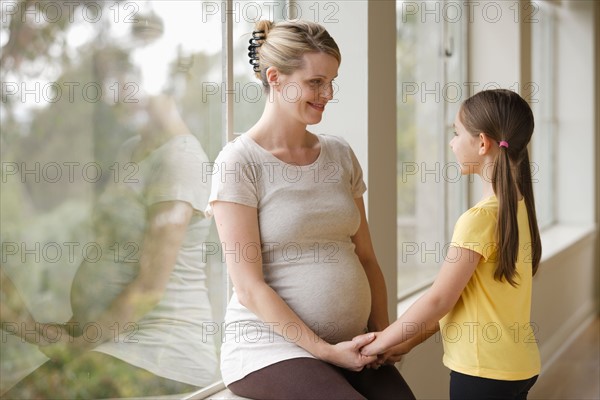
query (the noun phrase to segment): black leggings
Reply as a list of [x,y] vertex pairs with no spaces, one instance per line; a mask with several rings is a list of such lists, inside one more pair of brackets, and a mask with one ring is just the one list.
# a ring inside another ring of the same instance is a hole
[[525,380],[509,381],[491,379],[467,375],[452,371],[450,374],[450,399],[455,400],[480,400],[484,399],[489,400],[526,400],[529,391],[536,381],[537,376]]
[[343,369],[313,358],[297,358],[276,363],[254,372],[228,386],[231,391],[240,396],[258,400],[378,400],[392,400],[415,399],[414,395],[396,368],[390,365],[383,366],[378,369],[364,369],[360,372],[355,372]]

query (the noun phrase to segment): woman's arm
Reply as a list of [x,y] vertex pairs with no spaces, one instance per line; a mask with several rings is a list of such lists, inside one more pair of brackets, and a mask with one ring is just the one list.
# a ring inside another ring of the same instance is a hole
[[481,255],[471,250],[458,247],[450,247],[448,253],[439,273],[431,288],[410,307],[401,317],[382,332],[376,334],[376,339],[362,349],[362,353],[366,355],[382,354],[387,350],[416,336],[417,338],[407,343],[406,351],[420,343],[439,329],[438,321],[453,308],[478,265]]
[[360,212],[361,220],[359,228],[352,240],[355,245],[355,251],[366,273],[369,282],[371,293],[371,311],[368,323],[368,327],[370,331],[380,331],[386,328],[389,324],[389,320],[387,302],[387,293],[385,281],[374,251],[367,221],[363,198],[361,197],[354,200]]
[[[212,205],[218,233],[223,246],[228,272],[234,285],[239,302],[255,314],[265,323],[273,324],[276,333],[284,336],[283,327],[291,323],[300,329],[299,339],[295,343],[318,358],[336,365],[353,370],[361,370],[365,364],[371,362],[376,358],[361,355],[358,349],[371,340],[372,336],[353,341],[332,345],[323,340],[307,326],[289,306],[264,280],[262,265],[261,249],[257,210],[256,208],[230,202],[216,201]],[[248,246],[256,246],[258,255],[252,259],[245,259],[240,252],[233,249],[244,249]]]
[[111,303],[107,310],[103,312],[95,322],[98,326],[100,335],[95,343],[90,343],[80,336],[76,338],[62,337],[62,344],[69,347],[68,351],[50,346],[41,348],[42,351],[52,358],[58,357],[65,358],[65,352],[76,353],[86,350],[110,339],[114,339],[116,334],[115,327],[121,332],[127,330],[153,308],[161,300],[173,269],[190,220],[194,209],[189,203],[181,201],[168,201],[157,203],[151,206],[148,213],[148,222],[144,237],[139,261],[140,265],[138,274]]

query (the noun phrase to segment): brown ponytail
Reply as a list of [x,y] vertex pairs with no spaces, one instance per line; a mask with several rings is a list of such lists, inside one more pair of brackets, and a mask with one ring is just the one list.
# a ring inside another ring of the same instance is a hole
[[492,187],[497,196],[499,205],[498,210],[497,235],[498,239],[499,264],[494,273],[495,279],[500,280],[504,277],[511,285],[515,285],[515,276],[517,273],[515,269],[515,264],[517,260],[519,243],[517,218],[518,198],[515,184],[511,171],[510,162],[507,149],[501,148],[495,163],[492,176]]
[[[523,161],[520,163],[520,167],[518,185],[519,190],[523,196],[528,212],[528,216],[532,242],[531,244],[532,256],[532,272],[535,276],[540,263],[542,251],[541,240],[538,228],[536,215],[532,181],[531,167],[528,154],[529,153],[525,152]],[[531,228],[535,226],[535,230]]]
[[505,142],[509,144],[500,148],[495,161],[492,176],[492,186],[499,204],[496,234],[498,242],[498,265],[494,273],[494,278],[500,281],[506,279],[511,285],[516,286],[516,264],[519,254],[519,241],[517,217],[518,203],[518,190],[523,195],[527,210],[531,237],[532,265],[532,275],[537,272],[541,255],[541,243],[535,210],[535,205],[527,146],[533,133],[534,121],[532,112],[526,101],[513,91],[502,89],[496,89],[479,92],[465,101],[460,109],[460,120],[468,131],[475,136],[482,132],[498,143]]

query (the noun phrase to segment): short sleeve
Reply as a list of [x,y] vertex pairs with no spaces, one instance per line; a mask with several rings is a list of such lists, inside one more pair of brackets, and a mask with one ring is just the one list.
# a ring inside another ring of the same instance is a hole
[[219,201],[231,202],[252,207],[258,207],[258,197],[256,185],[256,179],[252,179],[251,174],[253,163],[248,160],[243,151],[239,138],[226,145],[212,165],[210,174],[211,182],[211,190],[207,206],[204,212],[207,217],[213,216],[212,202]]
[[455,226],[451,244],[453,246],[469,249],[481,255],[486,261],[495,255],[497,251],[496,227],[497,223],[497,216],[489,210],[482,208],[474,207],[465,212],[458,220]]
[[166,147],[161,148],[153,155],[151,176],[145,188],[146,198],[146,204],[149,206],[155,203],[167,201],[184,201],[190,203],[194,209],[201,212],[206,208],[209,192],[209,184],[203,177],[203,169],[208,160],[197,139],[193,137],[183,137]]
[[359,162],[354,152],[348,144],[348,146],[352,163],[352,178],[351,176],[352,193],[354,198],[359,198],[366,192],[367,188],[365,183],[363,179],[363,172]]

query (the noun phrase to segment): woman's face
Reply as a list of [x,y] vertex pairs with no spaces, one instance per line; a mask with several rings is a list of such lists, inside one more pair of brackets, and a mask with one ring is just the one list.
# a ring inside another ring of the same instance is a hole
[[325,53],[308,53],[303,56],[304,66],[290,75],[280,75],[279,83],[276,89],[279,94],[280,106],[292,118],[306,125],[312,125],[320,122],[326,105],[333,97],[333,87],[332,83],[338,73],[339,63],[333,56]]

